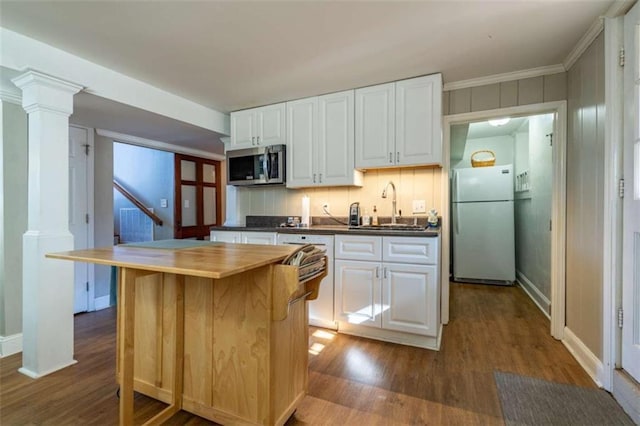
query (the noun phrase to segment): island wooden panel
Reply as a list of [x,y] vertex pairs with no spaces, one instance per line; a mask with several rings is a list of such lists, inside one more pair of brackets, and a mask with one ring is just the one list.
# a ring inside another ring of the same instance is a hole
[[[271,289],[292,284],[272,282],[272,277],[283,275],[275,270],[290,269],[295,272],[297,268],[281,265],[268,265],[258,269],[215,280],[201,277],[184,277],[184,364],[182,409],[220,423],[283,424],[293,412],[306,393],[307,385],[307,311],[304,296],[291,304],[283,320],[273,321]],[[134,390],[169,403],[172,397],[172,390],[175,307],[175,274],[157,273],[139,278],[136,284]],[[307,285],[296,283],[291,300],[307,294]],[[309,289],[315,285],[316,279],[309,282]],[[297,276],[286,272],[284,276]]]

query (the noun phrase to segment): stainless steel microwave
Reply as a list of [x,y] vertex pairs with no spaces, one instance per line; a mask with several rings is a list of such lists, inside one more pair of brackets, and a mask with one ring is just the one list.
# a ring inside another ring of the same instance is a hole
[[226,153],[227,157],[227,183],[231,185],[241,186],[273,184],[283,184],[286,182],[285,177],[285,145],[274,145],[269,146],[229,151]]

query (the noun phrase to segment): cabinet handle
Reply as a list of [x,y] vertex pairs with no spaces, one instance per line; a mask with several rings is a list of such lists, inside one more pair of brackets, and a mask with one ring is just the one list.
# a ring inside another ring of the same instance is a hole
[[322,173],[319,173],[319,183],[322,183]]
[[314,172],[313,177],[313,183],[316,183],[316,175]]
[[260,143],[260,136],[257,136],[256,139],[256,145],[259,145]]
[[376,278],[379,278],[379,269],[381,268],[377,267],[376,268]]
[[399,163],[399,152],[396,152],[396,163]]
[[388,274],[387,273],[387,267],[385,267],[383,268],[384,278],[386,279]]
[[391,151],[389,154],[389,163],[393,163],[393,154]]
[[252,139],[252,145],[255,145],[255,137],[250,138]]

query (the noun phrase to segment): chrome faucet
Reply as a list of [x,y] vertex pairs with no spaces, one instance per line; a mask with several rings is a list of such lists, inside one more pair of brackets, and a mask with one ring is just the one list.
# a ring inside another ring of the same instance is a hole
[[387,198],[387,190],[389,186],[391,186],[393,190],[392,203],[392,213],[391,224],[396,224],[396,188],[393,182],[389,181],[385,187],[382,193],[382,198]]

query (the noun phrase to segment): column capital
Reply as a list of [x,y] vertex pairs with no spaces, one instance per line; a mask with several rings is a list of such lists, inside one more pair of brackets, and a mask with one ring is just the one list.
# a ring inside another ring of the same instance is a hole
[[11,80],[16,86],[22,90],[22,105],[26,112],[29,113],[40,110],[45,110],[70,116],[73,111],[73,95],[79,92],[83,87],[77,84],[44,74],[34,70],[30,70]]

